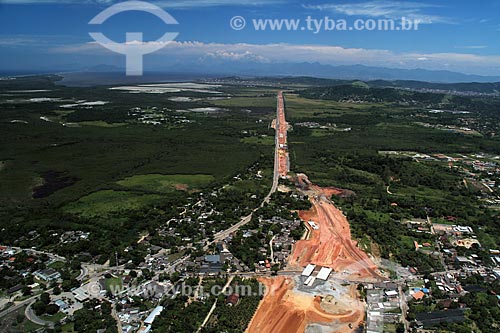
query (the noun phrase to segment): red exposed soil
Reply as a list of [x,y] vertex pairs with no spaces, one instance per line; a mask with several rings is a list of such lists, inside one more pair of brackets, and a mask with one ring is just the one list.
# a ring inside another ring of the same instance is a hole
[[[330,267],[337,271],[344,271],[358,278],[380,278],[375,265],[365,252],[358,248],[356,242],[351,239],[350,227],[346,218],[342,213],[329,199],[332,194],[338,193],[339,189],[331,188],[324,189],[318,186],[312,184],[306,179],[302,179],[301,183],[308,184],[305,192],[310,196],[313,207],[307,211],[300,211],[299,216],[310,230],[310,238],[306,240],[301,240],[296,243],[292,254],[289,261],[289,267],[300,269],[299,268],[311,263],[317,265]],[[320,228],[314,231],[306,222],[311,220]],[[306,177],[304,174],[297,177]]]
[[187,191],[188,189],[188,185],[180,183],[176,184],[174,185],[176,186],[174,186],[176,190]]
[[293,281],[289,278],[280,276],[275,278],[263,278],[259,280],[266,285],[267,292],[249,326],[247,330],[248,333],[300,333],[304,332],[307,325],[311,323],[328,324],[335,322],[336,329],[332,328],[332,331],[339,332],[349,332],[353,330],[348,328],[348,323],[358,323],[364,319],[364,311],[362,306],[358,306],[348,309],[338,309],[334,312],[330,313],[323,309],[321,305],[322,297],[296,293],[293,290]]
[[279,145],[278,154],[278,166],[279,176],[286,177],[289,171],[289,161],[287,143],[287,132],[289,125],[286,121],[285,116],[283,95],[281,91],[277,95],[278,103],[278,118],[275,124],[279,124],[278,128],[275,129],[278,131],[278,141]]

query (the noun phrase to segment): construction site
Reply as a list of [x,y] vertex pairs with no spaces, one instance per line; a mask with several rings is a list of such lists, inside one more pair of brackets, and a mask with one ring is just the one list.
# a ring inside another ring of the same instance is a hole
[[280,178],[287,178],[290,168],[290,167],[287,138],[287,133],[289,126],[285,118],[285,104],[282,90],[277,95],[277,117],[275,123],[275,129],[277,132],[277,147],[276,147],[278,155],[278,170]]
[[328,267],[352,280],[368,281],[380,279],[380,274],[375,264],[368,255],[358,247],[356,241],[352,240],[350,230],[349,223],[344,215],[333,203],[330,199],[332,194],[337,194],[338,189],[330,188],[324,189],[311,183],[305,174],[298,174],[296,182],[303,193],[311,197],[312,209],[305,211],[300,211],[299,215],[307,229],[306,236],[301,240],[297,241],[288,264],[289,268],[296,269],[312,264]]
[[316,284],[310,287],[304,285],[302,276],[288,277],[279,276],[274,278],[261,278],[260,282],[266,286],[266,294],[248,327],[247,332],[252,333],[264,332],[283,333],[322,332],[354,332],[364,320],[364,304],[358,299],[355,285],[343,286],[335,280]]
[[247,333],[268,332],[278,333],[327,332],[358,332],[363,329],[365,318],[365,303],[360,299],[357,289],[358,282],[367,282],[380,281],[382,277],[376,265],[368,255],[357,247],[356,241],[352,240],[348,221],[341,211],[330,201],[331,196],[342,194],[343,190],[335,188],[322,188],[311,183],[305,174],[301,174],[291,177],[287,141],[287,132],[290,125],[286,122],[283,93],[279,92],[277,98],[277,117],[272,125],[276,130],[276,160],[280,177],[293,180],[298,190],[310,199],[312,206],[309,210],[299,211],[299,215],[306,229],[304,236],[294,244],[286,269],[280,276],[259,279],[266,287],[266,293],[247,329]]

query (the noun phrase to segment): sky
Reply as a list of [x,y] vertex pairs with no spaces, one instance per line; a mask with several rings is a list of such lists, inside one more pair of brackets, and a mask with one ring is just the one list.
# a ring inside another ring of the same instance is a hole
[[[234,65],[249,66],[253,63],[298,63],[307,62],[334,65],[361,65],[413,69],[447,70],[478,75],[500,75],[500,0],[452,0],[399,1],[385,0],[366,1],[350,0],[329,1],[325,0],[154,0],[148,2],[160,7],[171,15],[179,24],[167,24],[155,15],[141,11],[128,11],[114,15],[100,25],[93,25],[88,22],[102,11],[120,1],[102,0],[0,0],[0,71],[57,71],[81,69],[101,65],[124,67],[125,56],[111,51],[95,42],[88,32],[101,32],[111,40],[124,43],[126,32],[142,32],[144,41],[152,45],[166,32],[179,33],[173,42],[165,43],[161,49],[144,57],[145,68],[155,70],[200,66],[200,68]],[[396,23],[403,17],[420,22],[417,31],[326,30],[323,25],[312,25],[312,31],[305,24],[308,16],[318,24],[327,17],[336,22],[344,21],[351,26],[355,20],[367,20],[394,19]],[[259,20],[300,19],[300,26],[297,30],[264,31],[255,29],[253,22]],[[236,16],[246,19],[246,26],[237,31],[231,27],[231,19]]]

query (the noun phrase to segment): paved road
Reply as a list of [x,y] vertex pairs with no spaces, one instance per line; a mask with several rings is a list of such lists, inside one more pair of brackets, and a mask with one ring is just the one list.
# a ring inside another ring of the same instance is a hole
[[32,301],[26,308],[25,311],[25,315],[28,320],[36,324],[41,326],[45,326],[49,328],[54,328],[54,323],[52,322],[43,320],[37,316],[34,312],[32,308],[32,306],[35,302],[36,301]]
[[407,320],[406,317],[407,314],[409,309],[405,298],[405,293],[404,293],[401,285],[399,285],[398,288],[400,299],[400,304],[401,312],[402,314],[401,319],[405,327],[405,332],[409,332],[410,324]]
[[240,228],[251,221],[252,216],[255,211],[262,207],[269,202],[270,198],[274,192],[276,192],[279,182],[279,117],[279,102],[277,102],[277,106],[275,127],[275,147],[274,162],[273,181],[272,186],[269,192],[263,200],[259,207],[255,208],[250,214],[242,218],[239,222],[225,230],[219,232],[214,235],[214,240],[208,243],[204,248],[206,250],[210,245],[219,241],[227,237],[231,234],[235,232]]
[[56,254],[51,253],[37,250],[33,249],[25,249],[17,247],[12,247],[12,249],[19,251],[21,250],[27,252],[28,254],[31,253],[39,255],[47,255],[50,259],[62,261],[66,262],[66,258],[63,257]]
[[81,271],[79,275],[76,279],[80,281],[82,281],[87,275],[88,277],[89,272],[87,267],[86,264],[82,264]]
[[5,310],[1,312],[0,313],[0,318],[1,318],[15,311],[16,311],[24,306],[28,305],[31,302],[35,300],[38,296],[33,296],[29,298],[12,306]]

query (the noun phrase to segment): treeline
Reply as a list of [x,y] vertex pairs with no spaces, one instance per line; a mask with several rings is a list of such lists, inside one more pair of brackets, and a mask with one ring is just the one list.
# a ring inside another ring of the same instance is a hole
[[236,284],[243,289],[251,291],[252,295],[240,295],[239,301],[236,306],[224,306],[225,299],[224,295],[219,296],[219,303],[212,317],[207,326],[202,329],[201,333],[217,333],[221,332],[234,333],[244,332],[255,312],[262,297],[258,292],[259,290],[263,289],[259,287],[260,283],[255,279],[243,279],[236,277],[232,283],[233,287]]
[[305,98],[330,100],[339,101],[382,103],[396,103],[402,105],[416,106],[428,108],[438,108],[448,110],[454,110],[476,112],[486,115],[499,117],[495,113],[498,109],[500,105],[500,99],[495,97],[473,96],[464,96],[450,95],[442,93],[428,93],[405,90],[390,88],[368,88],[357,85],[342,85],[331,87],[319,87],[298,91],[299,95]]
[[73,316],[74,330],[80,333],[93,333],[104,329],[108,333],[114,333],[118,332],[117,328],[117,324],[111,313],[112,311],[110,303],[105,301],[101,302],[97,300],[90,300],[84,304],[83,309],[76,311]]
[[313,88],[304,90],[299,92],[300,96],[305,98],[331,100],[337,101],[372,102],[377,103],[386,102],[412,104],[410,105],[421,104],[436,104],[441,103],[445,95],[443,94],[424,93],[405,91],[389,88],[368,88],[351,85],[340,85],[342,86]]

